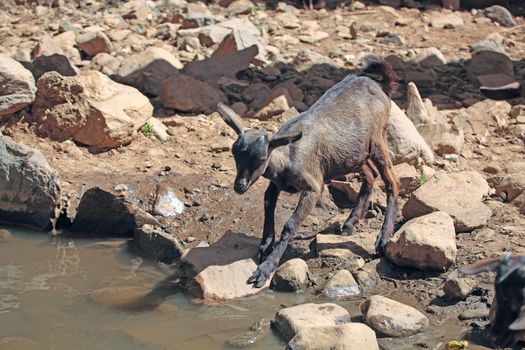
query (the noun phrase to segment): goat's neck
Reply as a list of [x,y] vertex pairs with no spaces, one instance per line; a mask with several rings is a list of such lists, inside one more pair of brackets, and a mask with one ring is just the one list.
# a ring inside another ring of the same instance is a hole
[[284,147],[280,147],[282,148],[275,149],[270,155],[269,161],[263,176],[264,177],[272,181],[278,179],[284,171],[286,166],[286,160],[287,158],[285,152],[283,152]]

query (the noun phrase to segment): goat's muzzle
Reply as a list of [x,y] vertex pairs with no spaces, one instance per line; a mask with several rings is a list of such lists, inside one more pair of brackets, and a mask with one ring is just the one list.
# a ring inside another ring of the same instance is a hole
[[234,184],[234,188],[235,192],[239,194],[243,194],[247,191],[249,187],[247,182],[237,182],[237,180]]

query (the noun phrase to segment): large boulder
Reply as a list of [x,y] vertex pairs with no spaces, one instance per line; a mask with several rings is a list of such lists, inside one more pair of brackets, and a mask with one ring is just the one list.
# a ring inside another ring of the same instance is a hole
[[159,223],[152,216],[143,210],[137,207],[123,197],[97,187],[88,190],[82,195],[71,229],[71,231],[84,236],[123,237],[131,237],[135,229],[139,228],[146,224],[155,225]]
[[465,171],[455,173],[439,172],[430,179],[413,193],[402,209],[403,216],[408,219],[428,214],[437,211],[443,211],[452,217],[456,232],[466,232],[481,227],[486,224],[492,213],[491,209],[482,202],[484,196],[488,194],[489,188],[487,181],[478,173],[474,171]]
[[386,256],[397,265],[414,267],[425,270],[443,270],[451,266],[455,261],[457,252],[456,239],[453,220],[448,214],[438,211],[427,215],[412,219],[402,226],[393,236],[387,244],[386,249]]
[[221,93],[205,82],[196,79],[189,75],[183,74],[177,74],[163,81],[160,88],[160,101],[165,108],[169,108],[185,112],[202,113],[208,114],[214,112],[218,103],[225,100]]
[[420,157],[425,163],[432,163],[434,159],[434,154],[423,138],[419,133],[413,123],[397,105],[396,103],[392,101],[387,132],[389,148],[391,152],[393,164],[397,164],[405,162],[411,164],[417,163]]
[[287,349],[296,350],[380,350],[375,333],[371,328],[364,324],[360,323],[347,323],[335,326],[325,326],[308,329],[298,332],[296,336],[288,343]]
[[393,337],[403,337],[413,335],[421,332],[429,323],[428,318],[423,314],[414,308],[379,295],[375,295],[367,299],[360,307],[363,314],[365,322],[373,329],[380,334]]
[[32,113],[37,122],[39,134],[58,141],[63,141],[71,139],[95,149],[104,149],[115,148],[121,145],[129,144],[135,136],[137,131],[152,115],[153,108],[148,99],[134,88],[114,82],[103,74],[97,71],[86,71],[76,76],[70,77],[65,77],[55,72],[48,72],[37,81],[38,91],[36,100],[33,106]]
[[316,327],[335,326],[340,324],[349,323],[351,320],[348,311],[342,307],[338,305],[330,303],[320,304],[308,303],[282,309],[275,315],[275,322],[277,327],[287,340],[291,339],[302,331],[308,331]]
[[35,98],[36,88],[34,79],[30,71],[24,68],[21,64],[4,54],[0,54],[0,117],[11,114],[24,108],[33,102]]
[[172,54],[166,50],[158,47],[149,47],[144,51],[133,55],[126,58],[118,69],[117,76],[118,81],[136,88],[146,94],[157,96],[160,94],[160,88],[162,81],[178,73],[179,69],[183,67],[179,60]]
[[42,153],[37,150],[15,142],[8,137],[0,135],[0,221],[4,221],[29,225],[42,229],[49,229],[57,215],[57,208],[59,204],[61,191],[59,175],[57,171],[50,166]]
[[256,269],[257,265],[254,260],[258,253],[259,239],[239,233],[227,231],[219,240],[207,247],[199,247],[193,248],[186,252],[179,263],[176,275],[181,279],[182,283],[191,295],[207,303],[213,303],[240,298],[255,294],[263,290],[269,286],[271,279],[270,277],[263,288],[257,288],[252,284],[246,282]]

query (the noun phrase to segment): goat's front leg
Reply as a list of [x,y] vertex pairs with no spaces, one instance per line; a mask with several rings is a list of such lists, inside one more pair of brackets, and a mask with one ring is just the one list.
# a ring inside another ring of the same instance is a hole
[[303,191],[295,211],[285,224],[282,232],[280,240],[272,252],[264,262],[259,265],[253,275],[249,278],[248,283],[255,283],[257,288],[262,287],[270,276],[276,269],[288,245],[293,239],[297,230],[301,223],[307,216],[314,207],[320,196],[321,190],[317,189],[315,190],[307,190]]
[[264,199],[264,222],[263,235],[259,247],[258,260],[261,264],[268,255],[273,251],[273,247],[275,240],[275,210],[278,197],[280,193],[280,189],[274,183],[270,182],[265,192]]

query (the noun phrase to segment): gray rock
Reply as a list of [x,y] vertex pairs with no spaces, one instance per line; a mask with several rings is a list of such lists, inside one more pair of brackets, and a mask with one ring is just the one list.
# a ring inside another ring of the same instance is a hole
[[0,135],[0,221],[10,222],[29,225],[43,230],[50,229],[57,216],[57,209],[60,203],[61,191],[60,178],[58,172],[49,165],[45,157],[40,151],[12,141],[9,137]]
[[335,273],[326,284],[323,289],[323,293],[326,297],[331,298],[345,298],[355,296],[360,294],[361,292],[357,283],[351,273],[347,270],[339,270],[335,272]]
[[443,286],[443,290],[445,294],[445,297],[451,300],[463,300],[469,296],[476,287],[477,283],[476,279],[469,277],[459,277],[457,270],[455,270],[448,275],[444,285]]
[[175,216],[180,214],[184,211],[185,207],[184,203],[180,200],[174,190],[167,188],[159,193],[158,192],[153,211],[156,215],[160,215],[166,217],[170,217]]
[[402,110],[398,107],[396,103],[392,101],[389,123],[387,130],[387,134],[389,146],[394,164],[397,164],[405,162],[411,164],[417,164],[419,158],[423,159],[426,163],[432,163],[434,159],[433,152],[419,133],[414,125]]
[[307,303],[282,309],[278,311],[275,317],[276,326],[286,339],[290,340],[300,332],[306,332],[316,327],[333,326],[349,323],[351,320],[348,311],[342,307],[338,305],[330,303],[321,304]]
[[20,110],[31,104],[35,99],[36,88],[34,79],[32,74],[19,63],[8,56],[4,54],[0,54],[0,117],[11,114]]
[[502,74],[513,78],[513,64],[511,59],[503,53],[494,51],[479,51],[474,53],[473,54],[471,60],[467,67],[467,73],[469,80],[477,84],[479,84],[476,77],[491,74]]
[[429,322],[427,317],[416,309],[398,302],[379,295],[375,295],[367,299],[360,307],[367,325],[368,325],[377,332],[384,335],[394,337],[404,337],[420,333],[427,326]]
[[335,326],[322,326],[298,332],[296,336],[288,343],[287,350],[368,350],[379,350],[379,346],[376,337],[375,332],[367,326],[361,323],[347,323]]
[[53,55],[46,56],[42,55],[35,59],[30,65],[30,69],[33,74],[34,78],[37,80],[44,74],[52,71],[57,72],[63,76],[74,76],[78,74],[78,70],[70,61],[65,55],[59,54],[51,54]]
[[451,14],[435,13],[435,14],[431,16],[430,21],[431,26],[435,28],[452,28],[464,25],[464,23],[461,17],[456,14]]
[[424,48],[416,50],[416,56],[414,59],[415,62],[419,64],[423,67],[430,68],[442,66],[448,63],[442,52],[438,48],[434,47],[430,47],[428,48]]
[[307,265],[305,261],[299,258],[295,258],[287,261],[280,266],[277,270],[272,280],[272,284],[276,290],[283,291],[299,291],[305,288],[307,283],[309,279],[309,270]]
[[90,56],[94,56],[99,53],[103,52],[110,53],[113,49],[112,43],[106,35],[101,31],[90,31],[78,36],[76,42],[79,48],[83,51]]
[[132,236],[135,229],[139,228],[146,224],[154,225],[159,224],[151,215],[121,197],[97,187],[89,189],[83,194],[77,209],[77,212],[72,225],[71,231],[81,235],[92,236],[102,236],[113,237]]
[[439,211],[430,214],[412,219],[403,225],[393,236],[387,244],[386,249],[386,256],[397,265],[414,267],[425,270],[444,270],[451,266],[455,261],[457,252],[456,239],[453,220],[448,214]]
[[159,227],[158,227],[147,224],[134,230],[133,237],[133,242],[143,255],[155,260],[170,264],[177,262],[181,257],[185,250],[181,242],[175,237],[170,234],[165,232]]
[[6,241],[12,238],[12,235],[10,231],[4,229],[0,229],[0,242]]
[[405,218],[409,219],[431,213],[437,211],[442,211],[451,216],[454,221],[454,226],[457,232],[461,232],[470,231],[476,228],[482,227],[492,215],[491,209],[482,202],[484,196],[488,194],[489,188],[487,181],[478,173],[473,171],[462,171],[464,172],[453,173],[439,172],[430,179],[415,191],[404,206],[402,211]]
[[512,15],[508,9],[502,6],[498,5],[494,5],[484,9],[483,13],[486,17],[499,24],[506,27],[513,27],[517,25],[517,24]]

